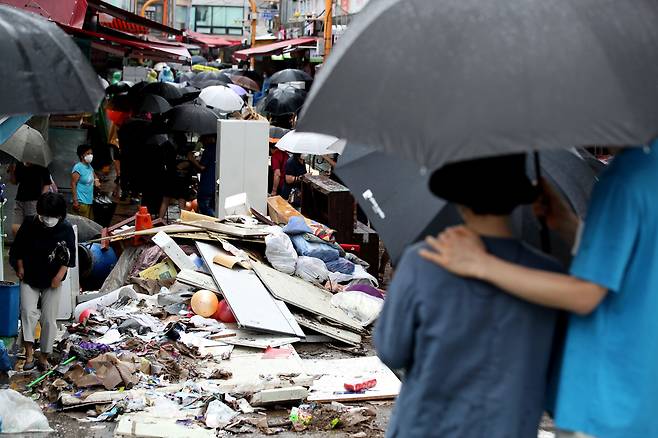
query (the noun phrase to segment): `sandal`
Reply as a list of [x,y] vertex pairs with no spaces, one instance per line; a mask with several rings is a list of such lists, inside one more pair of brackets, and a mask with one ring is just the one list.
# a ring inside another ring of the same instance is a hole
[[45,361],[37,360],[36,362],[36,366],[38,370],[43,372],[49,370],[50,366],[49,362],[47,360]]
[[23,364],[23,368],[22,366],[23,371],[29,371],[34,369],[37,365],[37,362],[34,358],[33,360],[29,362],[27,361]]

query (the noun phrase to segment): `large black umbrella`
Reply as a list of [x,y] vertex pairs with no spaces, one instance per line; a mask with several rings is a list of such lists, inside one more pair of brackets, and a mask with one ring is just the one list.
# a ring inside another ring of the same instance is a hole
[[227,75],[221,72],[203,71],[201,72],[188,72],[181,76],[180,81],[182,82],[186,82],[190,85],[197,88],[204,88],[215,85],[226,85],[232,83],[231,78]]
[[135,112],[138,114],[149,113],[158,114],[163,113],[169,111],[172,107],[167,100],[160,96],[155,94],[145,94],[139,97],[138,97],[134,105]]
[[165,124],[171,131],[192,132],[201,135],[213,134],[217,133],[217,124],[218,116],[210,109],[204,106],[196,105],[187,105],[183,104],[175,107],[165,114]]
[[136,94],[140,95],[151,94],[157,95],[165,99],[170,102],[173,102],[177,100],[182,98],[183,95],[179,88],[174,85],[168,83],[162,82],[156,82],[152,83],[149,83],[143,86],[138,90]]
[[496,1],[468,0],[383,0],[370,2],[354,21],[318,75],[297,129],[328,134],[404,156],[430,168],[437,168],[448,160],[455,161],[482,156],[551,148],[565,148],[571,145],[612,144],[617,145],[644,144],[658,135],[658,8],[655,0],[518,0]]
[[109,85],[105,90],[106,95],[116,95],[128,92],[131,88],[131,84],[121,81],[114,84]]
[[0,4],[0,51],[2,58],[0,65],[0,115],[68,113],[92,112],[97,109],[104,95],[104,90],[90,64],[73,40],[54,23],[47,20],[36,14],[24,12],[12,7]]
[[284,83],[301,81],[306,82],[310,82],[314,79],[310,75],[305,72],[301,70],[295,69],[285,69],[275,73],[271,76],[270,83],[274,85],[277,84]]
[[257,111],[261,114],[273,117],[278,117],[297,113],[303,107],[307,94],[303,91],[291,86],[281,86],[277,88],[270,89],[268,93],[257,105]]
[[[407,245],[422,239],[427,235],[435,235],[448,226],[461,223],[461,219],[454,208],[432,194],[427,184],[432,173],[424,170],[412,161],[393,157],[370,148],[350,142],[338,161],[336,173],[350,189],[358,202],[381,237],[393,261],[398,261]],[[560,191],[578,215],[584,216],[590,192],[596,179],[596,175],[581,152],[559,150],[541,152],[543,176]],[[513,216],[513,227],[518,236],[539,248],[539,228],[530,208],[525,207],[517,210]],[[556,238],[551,241],[554,255],[563,260],[568,260],[569,249]],[[531,176],[534,169],[528,169]]]

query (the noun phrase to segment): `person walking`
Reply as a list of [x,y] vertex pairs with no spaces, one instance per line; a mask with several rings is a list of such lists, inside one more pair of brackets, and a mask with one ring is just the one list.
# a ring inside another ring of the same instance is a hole
[[[504,294],[493,285],[455,276],[420,257],[418,251],[425,246],[421,243],[408,249],[399,263],[375,330],[374,340],[378,355],[391,369],[404,369],[405,377],[387,432],[387,437],[498,438],[527,438],[536,435],[543,411],[557,312]],[[464,221],[485,241],[488,249],[502,259],[539,269],[561,271],[558,263],[514,238],[510,225],[510,214],[518,205],[530,203],[537,197],[537,192],[526,175],[524,154],[476,160],[448,165],[433,174],[430,184],[433,194],[457,204]]]
[[[21,282],[21,323],[26,355],[24,370],[29,370],[37,366],[43,370],[49,368],[48,355],[52,352],[55,336],[57,332],[56,320],[61,291],[61,285],[66,276],[69,267],[74,267],[76,263],[75,235],[72,227],[66,219],[66,202],[61,194],[54,193],[44,193],[38,199],[36,207],[37,216],[28,217],[22,224],[10,249],[10,262]],[[35,361],[34,348],[36,323],[41,320],[40,354]]]
[[[655,419],[655,406],[658,402],[658,319],[655,314],[658,303],[658,152],[658,140],[650,146],[628,149],[620,153],[603,173],[593,192],[579,245],[568,276],[527,268],[489,253],[477,235],[468,226],[449,229],[436,238],[429,237],[427,241],[432,250],[421,251],[423,257],[456,274],[490,283],[516,297],[535,304],[571,312],[557,387],[555,419],[559,437],[642,438],[658,436],[658,423]],[[580,221],[554,190],[545,184],[546,200],[536,207],[547,217],[548,225],[570,242],[575,242]]]
[[93,160],[93,155],[91,145],[84,144],[77,147],[77,155],[80,161],[75,164],[72,170],[71,185],[73,201],[73,209],[79,215],[91,219],[93,218],[93,209],[92,211],[94,186],[99,186],[100,183],[91,164]]
[[18,185],[14,209],[14,218],[11,232],[15,235],[26,217],[36,215],[36,204],[40,195],[49,191],[52,181],[51,175],[47,168],[34,164],[28,162],[24,163],[11,164],[8,170],[11,183]]

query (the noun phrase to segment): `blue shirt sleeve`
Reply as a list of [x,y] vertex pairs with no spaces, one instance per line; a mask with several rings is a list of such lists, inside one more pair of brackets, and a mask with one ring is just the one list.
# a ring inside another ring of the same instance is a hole
[[579,249],[570,269],[572,276],[597,284],[614,292],[619,291],[639,237],[639,226],[642,215],[639,200],[627,181],[624,181],[623,174],[616,173],[612,175],[605,175],[596,186],[593,193]]
[[401,261],[389,289],[382,312],[376,326],[374,341],[378,356],[386,365],[393,369],[410,369],[413,360],[414,342],[418,320],[417,308],[418,298],[415,281],[414,266],[418,261],[408,251]]

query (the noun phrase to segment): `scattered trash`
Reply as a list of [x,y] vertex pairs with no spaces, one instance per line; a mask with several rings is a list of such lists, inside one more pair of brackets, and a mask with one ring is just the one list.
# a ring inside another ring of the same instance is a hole
[[298,256],[288,235],[282,232],[276,232],[265,237],[265,242],[266,246],[265,255],[267,259],[274,268],[284,273],[291,275],[295,273]]
[[312,421],[314,416],[312,414],[313,408],[311,405],[301,405],[298,407],[292,407],[289,417],[294,429],[299,432],[305,430]]

